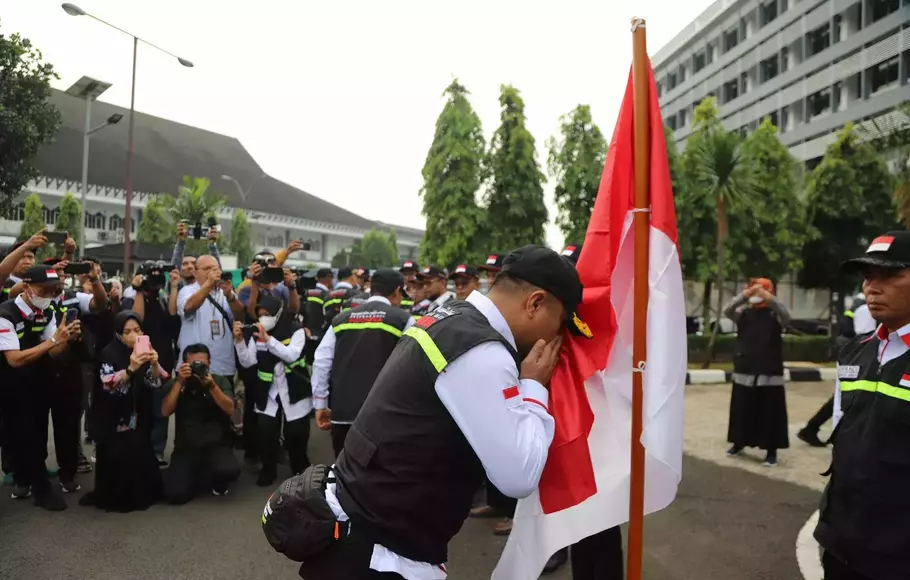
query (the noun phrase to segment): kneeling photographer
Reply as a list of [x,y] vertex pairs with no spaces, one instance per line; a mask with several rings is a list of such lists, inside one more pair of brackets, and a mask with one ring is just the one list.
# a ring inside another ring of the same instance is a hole
[[229,419],[234,410],[233,389],[229,381],[210,373],[210,351],[204,344],[192,344],[184,349],[183,360],[174,379],[164,388],[167,393],[161,406],[161,413],[165,418],[176,412],[176,428],[175,445],[170,467],[164,472],[164,496],[171,504],[182,504],[191,500],[197,493],[209,490],[215,495],[226,495],[229,485],[239,477],[240,467],[231,447]]

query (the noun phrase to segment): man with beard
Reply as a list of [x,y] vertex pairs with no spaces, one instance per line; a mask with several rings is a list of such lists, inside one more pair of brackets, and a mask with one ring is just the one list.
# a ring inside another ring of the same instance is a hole
[[447,281],[448,277],[445,270],[433,265],[429,265],[424,267],[418,275],[418,278],[422,283],[426,293],[426,299],[430,301],[426,311],[427,315],[448,302],[455,299],[455,295],[447,290]]

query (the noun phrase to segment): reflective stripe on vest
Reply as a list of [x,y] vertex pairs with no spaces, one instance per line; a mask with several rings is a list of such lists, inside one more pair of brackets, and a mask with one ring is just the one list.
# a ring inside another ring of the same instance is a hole
[[419,345],[437,372],[442,372],[448,364],[445,358],[435,343],[426,331],[416,326],[413,326],[405,331],[403,335],[413,338]]
[[304,358],[301,358],[288,365],[288,368],[293,369],[298,367],[303,368],[307,365]]
[[337,304],[341,304],[342,300],[343,299],[331,299],[324,302],[324,308],[328,308],[336,305]]
[[46,325],[42,325],[44,326],[33,326],[30,330],[33,332],[41,332],[45,330],[46,329]]
[[844,316],[848,318],[854,318],[854,312],[850,310],[848,310],[844,312]]
[[354,322],[348,322],[334,327],[334,331],[336,334],[347,330],[382,330],[390,333],[399,338],[402,336],[402,331],[386,323],[372,322],[364,322],[360,323]]
[[903,401],[910,402],[910,389],[901,388],[890,385],[881,381],[857,380],[859,381],[840,381],[841,392],[858,391],[863,391],[881,394],[890,397]]
[[272,373],[268,373],[260,370],[257,370],[257,375],[259,379],[265,382],[271,383],[273,380],[274,376]]
[[414,301],[410,300],[402,299],[401,302],[401,307],[409,307],[414,305]]
[[317,296],[308,296],[307,299],[308,302],[319,303],[317,304],[324,305],[325,301],[321,298]]

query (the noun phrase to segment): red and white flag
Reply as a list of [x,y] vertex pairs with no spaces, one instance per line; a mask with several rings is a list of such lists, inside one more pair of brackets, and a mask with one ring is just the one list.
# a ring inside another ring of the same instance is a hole
[[[519,502],[510,537],[492,580],[536,580],[548,558],[559,549],[629,520],[632,395],[633,287],[634,238],[632,228],[634,201],[633,122],[633,87],[631,73],[578,266],[585,289],[580,315],[594,333],[593,340],[573,338],[564,342],[561,358],[550,383],[550,408],[556,421],[555,435],[537,492]],[[650,104],[650,224],[649,297],[647,320],[647,362],[643,377],[643,444],[646,452],[645,514],[661,510],[674,500],[681,477],[683,437],[683,405],[687,360],[684,289],[677,243],[676,218],[661,117],[654,78],[649,64]]]

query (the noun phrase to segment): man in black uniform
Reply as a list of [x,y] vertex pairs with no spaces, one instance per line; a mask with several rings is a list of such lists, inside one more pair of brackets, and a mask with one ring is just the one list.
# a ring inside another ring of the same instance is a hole
[[839,352],[837,372],[841,406],[835,405],[835,418],[839,407],[843,412],[831,438],[834,447],[828,482],[822,499],[815,537],[824,550],[823,563],[826,580],[906,580],[910,575],[910,449],[907,443],[910,438],[910,231],[895,231],[874,239],[864,255],[845,262],[845,273],[860,272],[864,278],[863,289],[871,315],[880,325],[872,335],[858,337]]
[[376,271],[372,279],[371,296],[362,304],[335,317],[317,351],[313,369],[312,383],[317,426],[325,431],[331,429],[333,445],[336,456],[341,452],[346,437],[375,380],[405,330],[414,324],[413,318],[399,307],[405,278],[391,268]]
[[455,294],[447,290],[448,275],[445,269],[439,267],[434,265],[426,265],[417,276],[425,290],[425,297],[428,302],[425,311],[419,314],[426,314],[431,313],[436,309],[449,302],[455,299]]
[[325,303],[329,298],[334,277],[331,268],[322,268],[317,270],[315,276],[316,282],[313,288],[308,289],[305,294],[306,303],[302,305],[304,314],[303,321],[304,326],[309,332],[307,345],[304,351],[304,357],[307,364],[312,366],[316,349],[327,325],[325,313]]
[[398,270],[402,275],[405,282],[404,293],[401,302],[400,307],[409,313],[415,304],[415,302],[410,294],[410,287],[416,283],[416,275],[419,270],[419,265],[412,260],[404,260]]
[[577,324],[576,309],[582,298],[582,287],[573,265],[555,252],[539,246],[526,246],[509,255],[489,297],[474,292],[468,301],[443,305],[407,330],[377,378],[345,441],[344,449],[334,467],[335,478],[324,493],[337,519],[350,523],[325,550],[304,561],[299,573],[307,580],[397,578],[445,570],[448,542],[460,529],[485,472],[504,493],[521,498],[536,490],[552,439],[554,424],[548,409],[547,384],[558,357],[563,327]]
[[324,305],[325,319],[330,321],[342,311],[343,303],[358,294],[359,290],[356,287],[357,279],[353,269],[348,267],[338,269],[338,282],[334,290],[330,292],[329,296]]
[[43,265],[32,267],[23,273],[24,290],[14,299],[0,305],[0,384],[10,395],[12,426],[12,444],[15,486],[12,498],[23,499],[34,493],[36,505],[52,511],[66,510],[66,502],[49,482],[45,463],[48,408],[51,395],[44,369],[47,354],[55,359],[65,354],[71,342],[79,337],[80,324],[78,320],[58,326],[50,306],[58,291],[59,274],[54,270]]
[[487,289],[491,288],[495,280],[497,275],[501,270],[505,254],[498,253],[494,253],[489,255],[485,263],[478,266],[478,270],[485,272],[486,274]]

